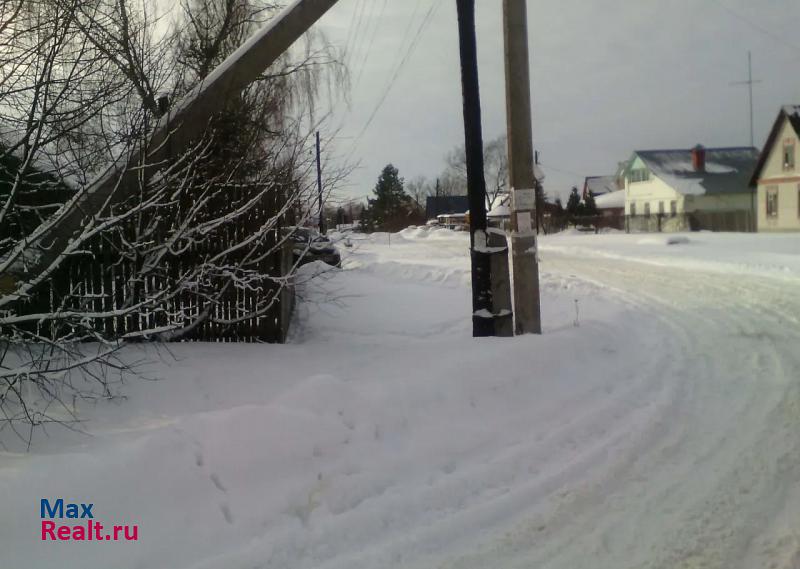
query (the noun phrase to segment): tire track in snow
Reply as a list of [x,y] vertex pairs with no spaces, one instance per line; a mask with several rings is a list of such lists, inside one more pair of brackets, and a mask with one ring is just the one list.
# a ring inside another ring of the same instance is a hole
[[[788,349],[788,340],[799,338],[792,314],[800,314],[784,285],[778,286],[766,279],[746,278],[735,283],[721,275],[653,268],[644,273],[632,263],[585,260],[581,263],[555,256],[553,265],[565,271],[587,273],[593,279],[624,290],[636,285],[636,290],[626,294],[648,299],[649,312],[671,326],[684,345],[675,356],[705,356],[706,373],[693,372],[692,397],[677,416],[667,445],[660,449],[669,451],[679,468],[666,467],[655,446],[626,477],[633,486],[638,477],[646,481],[646,497],[624,497],[630,490],[626,482],[623,486],[621,523],[628,521],[627,528],[609,526],[609,512],[573,508],[575,517],[584,519],[559,538],[536,549],[536,554],[516,556],[546,567],[752,567],[738,564],[747,555],[762,528],[781,505],[792,482],[796,481],[800,462],[796,437],[783,435],[775,415],[797,398],[798,358]],[[752,347],[749,336],[767,333],[772,325],[786,331],[787,341],[778,346],[766,341],[755,359],[737,352]],[[730,331],[742,331],[738,349],[725,354],[711,353],[720,346],[716,341]],[[609,535],[621,536],[619,550],[611,551]],[[759,559],[759,566],[770,567],[776,559]],[[615,560],[609,564],[598,563],[597,554]],[[770,388],[752,389],[753,382],[766,382]],[[736,307],[730,297],[749,300]],[[602,528],[600,541],[591,539],[598,534],[597,527]],[[780,310],[769,304],[778,297]],[[766,378],[754,377],[759,370]],[[716,401],[718,409],[708,408]]]

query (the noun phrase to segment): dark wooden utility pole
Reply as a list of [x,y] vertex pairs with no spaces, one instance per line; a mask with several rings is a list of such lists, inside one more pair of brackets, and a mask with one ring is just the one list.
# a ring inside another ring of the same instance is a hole
[[482,128],[475,23],[475,0],[456,0],[457,6],[460,50],[467,179],[469,206],[472,280],[473,336],[478,337],[491,336],[495,334],[492,296],[491,258],[487,244],[487,221]]
[[321,149],[320,134],[318,130],[316,133],[316,150],[317,172],[317,180],[319,196],[319,230],[321,234],[325,234],[324,208],[323,201],[322,169],[321,166]]
[[541,334],[540,300],[537,239],[532,223],[537,217],[537,197],[532,136],[531,104],[526,0],[503,0],[504,18],[509,176],[512,193],[512,261],[513,269],[515,330],[516,334]]

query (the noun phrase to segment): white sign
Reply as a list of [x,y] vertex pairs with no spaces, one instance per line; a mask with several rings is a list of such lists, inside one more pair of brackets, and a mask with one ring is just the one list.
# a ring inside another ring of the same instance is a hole
[[531,211],[535,209],[535,199],[536,197],[534,189],[517,189],[513,191],[513,207],[514,211]]
[[533,234],[531,214],[527,212],[516,212],[517,230],[518,235],[529,235]]

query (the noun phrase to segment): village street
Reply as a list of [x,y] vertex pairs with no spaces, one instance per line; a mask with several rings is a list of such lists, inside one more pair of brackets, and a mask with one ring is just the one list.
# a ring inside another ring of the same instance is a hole
[[152,360],[147,373],[158,382],[132,381],[118,388],[127,398],[81,408],[82,426],[91,436],[55,429],[37,437],[31,453],[15,452],[9,438],[0,463],[3,505],[21,516],[0,518],[0,547],[9,566],[48,567],[64,560],[58,544],[40,547],[38,498],[59,495],[93,503],[101,517],[140,524],[140,542],[116,544],[68,543],[81,568],[113,567],[358,569],[599,568],[800,568],[800,240],[795,236],[694,234],[669,246],[663,235],[566,235],[541,239],[544,336],[476,339],[470,338],[468,234],[410,229],[395,235],[354,236],[340,272],[315,263],[304,268],[303,277],[326,271],[301,285],[296,320],[289,345],[176,344],[160,357],[149,347],[134,354]]

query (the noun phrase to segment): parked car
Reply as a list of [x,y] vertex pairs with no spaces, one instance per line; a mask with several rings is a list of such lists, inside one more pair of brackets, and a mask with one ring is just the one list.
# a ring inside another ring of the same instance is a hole
[[341,255],[331,241],[327,237],[312,229],[304,228],[294,228],[289,238],[293,241],[293,253],[295,262],[302,264],[314,261],[322,261],[327,264],[338,267],[341,267]]

